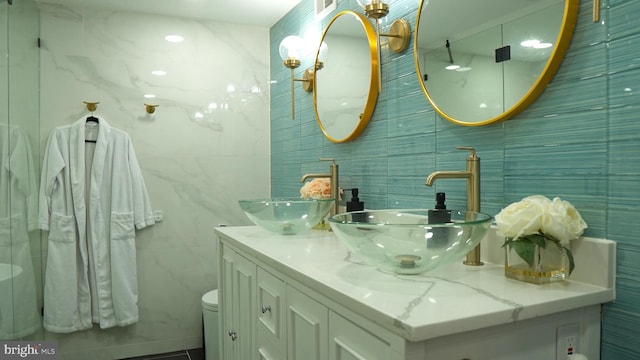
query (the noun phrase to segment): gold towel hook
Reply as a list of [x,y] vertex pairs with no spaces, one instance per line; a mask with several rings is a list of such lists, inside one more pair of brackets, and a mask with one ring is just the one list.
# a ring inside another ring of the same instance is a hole
[[83,102],[86,106],[86,107],[89,112],[94,112],[97,108],[97,104],[99,104],[99,102],[93,102],[83,101]]
[[146,104],[145,102],[146,112],[149,114],[153,114],[155,112],[155,108],[159,106],[159,105]]

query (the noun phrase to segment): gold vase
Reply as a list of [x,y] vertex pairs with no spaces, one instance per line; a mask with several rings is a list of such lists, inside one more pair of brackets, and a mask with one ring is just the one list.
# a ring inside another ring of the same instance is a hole
[[505,276],[520,281],[536,284],[543,284],[561,281],[567,278],[569,265],[564,250],[560,248],[554,243],[550,241],[546,241],[545,247],[535,246],[533,260],[532,264],[529,264],[518,255],[513,246],[505,245]]

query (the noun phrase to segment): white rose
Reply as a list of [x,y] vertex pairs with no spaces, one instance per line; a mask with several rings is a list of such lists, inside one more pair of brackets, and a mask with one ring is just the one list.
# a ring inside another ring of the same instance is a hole
[[572,204],[557,197],[553,199],[553,200],[542,220],[542,231],[547,234],[561,241],[561,244],[567,246],[569,241],[577,238],[582,235],[584,230],[587,226],[579,213]]
[[515,239],[520,237],[537,233],[542,228],[542,218],[552,201],[547,198],[539,195],[535,195],[523,198],[520,202],[513,203],[505,208],[495,216],[498,232],[505,237]]

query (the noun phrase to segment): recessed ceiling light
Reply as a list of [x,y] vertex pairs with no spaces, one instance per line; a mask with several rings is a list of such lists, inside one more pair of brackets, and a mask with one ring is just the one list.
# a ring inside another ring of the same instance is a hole
[[453,65],[449,65],[444,69],[451,70],[456,70],[460,68],[460,66],[459,65],[455,65],[451,64]]
[[179,35],[167,35],[165,38],[167,41],[175,43],[179,43],[183,41],[184,41],[184,37],[183,37]]
[[552,47],[552,44],[550,43],[541,43],[543,42],[536,44],[533,47],[536,49],[542,49]]
[[151,72],[154,75],[159,76],[163,76],[167,74],[167,72],[162,70],[155,70]]
[[533,39],[529,39],[531,40],[526,40],[521,42],[520,45],[524,47],[534,48],[537,49],[543,49],[548,48],[553,46],[553,44],[552,43],[544,42],[539,41],[541,40]]
[[145,94],[144,97],[150,99],[150,98],[154,98],[157,96],[154,94]]

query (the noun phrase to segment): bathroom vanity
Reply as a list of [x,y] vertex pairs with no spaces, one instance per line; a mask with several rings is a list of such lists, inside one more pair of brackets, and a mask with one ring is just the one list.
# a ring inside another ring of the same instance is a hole
[[588,239],[575,240],[571,246],[578,265],[570,280],[546,285],[534,285],[505,278],[501,242],[492,229],[482,241],[484,266],[467,266],[458,261],[421,275],[398,275],[381,272],[352,256],[332,232],[314,230],[291,236],[273,234],[254,226],[217,228],[220,301],[220,357],[227,360],[280,359],[310,360],[314,359],[447,360],[540,360],[567,359],[560,354],[569,345],[592,360],[600,359],[600,305],[614,300],[615,243],[607,240]]

